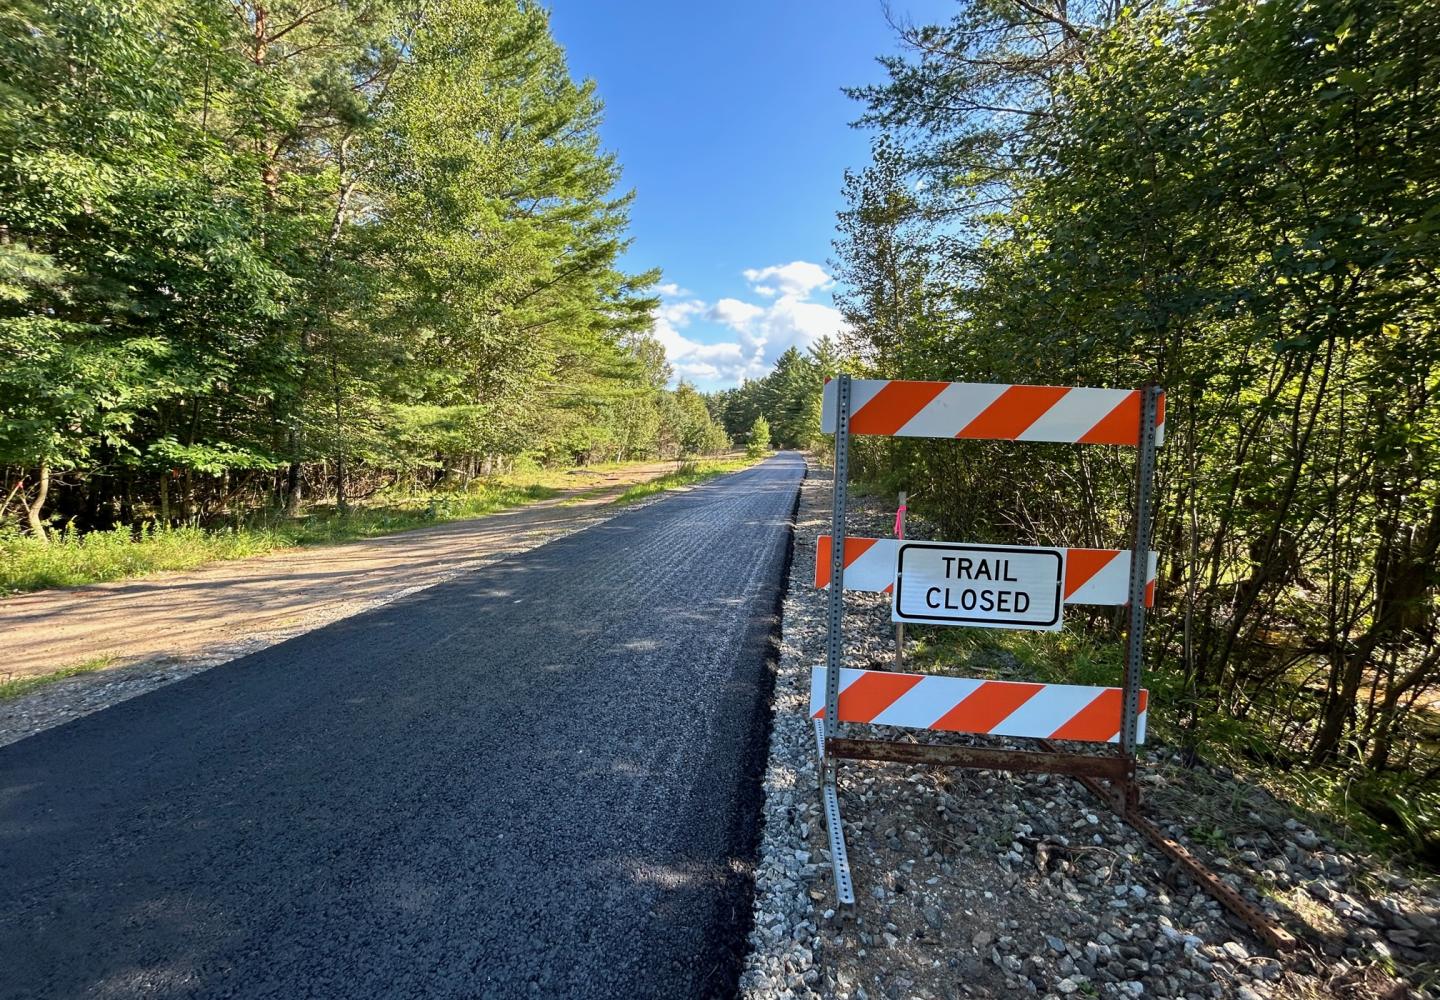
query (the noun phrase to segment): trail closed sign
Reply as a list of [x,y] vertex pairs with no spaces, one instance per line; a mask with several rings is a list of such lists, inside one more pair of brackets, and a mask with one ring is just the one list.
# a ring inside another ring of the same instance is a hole
[[892,610],[892,621],[978,627],[1052,631],[1061,629],[1063,611],[1064,549],[923,542],[902,542],[898,547]]

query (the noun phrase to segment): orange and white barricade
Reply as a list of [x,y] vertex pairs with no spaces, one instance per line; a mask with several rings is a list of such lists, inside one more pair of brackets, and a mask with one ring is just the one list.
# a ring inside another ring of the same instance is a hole
[[[841,671],[837,721],[1011,737],[1116,743],[1121,733],[1123,692],[1122,688],[987,680],[846,668]],[[825,667],[813,667],[810,706],[812,720],[825,718]],[[1138,741],[1143,743],[1148,695],[1142,688],[1138,724]]]
[[[850,434],[869,435],[1137,446],[1140,435],[1142,390],[890,380],[851,380]],[[822,406],[822,430],[829,434],[835,432],[835,398],[838,381],[833,379],[825,384]],[[1164,394],[1158,396],[1154,443],[1163,444]]]
[[[1153,602],[1157,562],[1148,545],[1155,448],[1163,440],[1164,394],[1154,385],[1139,390],[887,380],[856,380],[843,375],[826,383],[822,409],[822,429],[835,435],[835,485],[831,533],[818,537],[815,585],[827,590],[827,664],[813,670],[810,707],[821,758],[820,778],[837,892],[841,904],[854,902],[834,774],[838,760],[856,758],[958,766],[1065,773],[1118,782],[1127,799],[1134,798],[1134,748],[1144,740],[1148,695],[1140,686],[1141,639],[1146,607]],[[852,537],[845,531],[849,437],[854,434],[1135,447],[1139,456],[1135,543],[1130,549],[1038,548]],[[1130,623],[1124,685],[1109,687],[988,680],[844,668],[842,631],[845,589],[892,594],[892,620],[998,628],[1059,629],[1065,604],[1125,606]],[[841,725],[874,725],[1024,739],[1076,741],[1118,745],[1119,756],[907,743],[840,737]]]

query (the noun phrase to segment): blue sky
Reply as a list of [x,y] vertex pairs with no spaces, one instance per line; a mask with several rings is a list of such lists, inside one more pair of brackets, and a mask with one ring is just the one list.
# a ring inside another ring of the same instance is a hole
[[[883,79],[874,57],[898,47],[879,0],[783,0],[704,3],[683,0],[552,0],[552,32],[565,48],[573,75],[594,78],[606,107],[602,141],[621,158],[625,186],[636,190],[628,269],[662,268],[664,301],[655,328],[678,375],[708,390],[763,375],[778,354],[793,343],[802,347],[841,326],[827,265],[844,169],[867,163],[869,136],[848,126],[860,110],[839,88]],[[953,5],[949,0],[892,0],[893,13],[922,22],[942,19]]]

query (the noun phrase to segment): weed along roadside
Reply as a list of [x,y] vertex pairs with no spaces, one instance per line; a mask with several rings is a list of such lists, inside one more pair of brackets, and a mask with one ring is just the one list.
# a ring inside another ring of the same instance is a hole
[[[838,799],[855,893],[853,912],[836,904],[813,725],[815,665],[826,656],[831,482],[827,470],[811,466],[797,514],[795,550],[785,603],[750,950],[740,992],[749,999],[840,998],[1162,997],[1189,1000],[1296,1000],[1319,997],[1370,1000],[1429,981],[1425,943],[1440,909],[1440,886],[1298,804],[1275,796],[1240,771],[1194,759],[1175,744],[1175,714],[1162,703],[1150,705],[1147,738],[1135,770],[1146,812],[1160,829],[1298,939],[1294,951],[1274,950],[1204,890],[1188,872],[1077,781],[1062,775],[847,759],[837,772]],[[906,666],[942,682],[1101,683],[1122,670],[1119,656],[1075,631],[977,630],[907,625]],[[870,550],[893,541],[894,494],[851,497],[847,543],[844,672],[892,676],[894,624],[886,571],[865,577]],[[1033,741],[955,733],[932,733],[878,721],[868,729],[900,747],[978,749],[1036,755]],[[1120,609],[1128,580],[1115,593],[1105,568],[1119,558],[1112,552],[1094,575],[1066,583],[1098,609]],[[933,526],[911,507],[906,539],[933,538]],[[1169,677],[1151,676],[1150,688],[1172,691]]]

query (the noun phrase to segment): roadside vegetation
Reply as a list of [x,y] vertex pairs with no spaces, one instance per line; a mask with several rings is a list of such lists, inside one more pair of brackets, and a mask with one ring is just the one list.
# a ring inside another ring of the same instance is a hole
[[106,669],[113,661],[111,657],[100,657],[57,670],[43,675],[11,679],[0,679],[0,702],[17,698],[54,683],[68,678]]
[[720,476],[747,468],[765,457],[765,452],[755,454],[748,453],[742,458],[705,459],[685,462],[675,471],[654,479],[628,487],[614,502],[617,506],[629,505],[665,492],[697,485]]
[[[574,469],[545,468],[522,463],[522,471],[480,479],[449,489],[390,489],[355,503],[342,513],[332,504],[315,504],[299,517],[285,517],[283,512],[257,513],[237,523],[165,528],[152,522],[137,529],[117,527],[107,531],[58,531],[44,545],[13,528],[0,535],[0,595],[126,578],[164,570],[184,570],[212,562],[250,557],[297,546],[328,545],[400,532],[436,523],[477,517],[581,489],[590,479],[612,472],[622,472],[647,463],[605,463]],[[617,489],[611,484],[576,493],[576,498],[592,498]],[[708,470],[730,471],[727,462],[702,460],[697,467]]]
[[[215,551],[252,550],[310,535],[361,535],[417,512],[357,513],[368,497],[436,490],[483,509],[493,488],[469,486],[528,464],[549,467],[724,453],[731,443],[693,386],[677,385],[651,329],[658,272],[623,271],[630,199],[617,158],[600,147],[601,104],[594,83],[572,77],[541,5],[502,0],[316,4],[207,0],[21,0],[0,10],[0,394],[0,524],[69,551],[91,533],[99,562],[148,558],[118,551],[128,531],[143,552],[181,563]],[[72,558],[24,556],[35,567]]]
[[146,525],[136,529],[121,526],[105,531],[81,532],[70,530],[55,533],[47,545],[15,532],[0,537],[0,596],[51,587],[72,586],[136,576],[159,571],[189,569],[211,562],[239,559],[299,546],[326,545],[396,533],[432,523],[478,517],[507,508],[556,496],[557,488],[533,482],[475,481],[462,490],[376,498],[341,512],[332,507],[316,507],[298,518],[254,516],[241,525],[161,527]]

